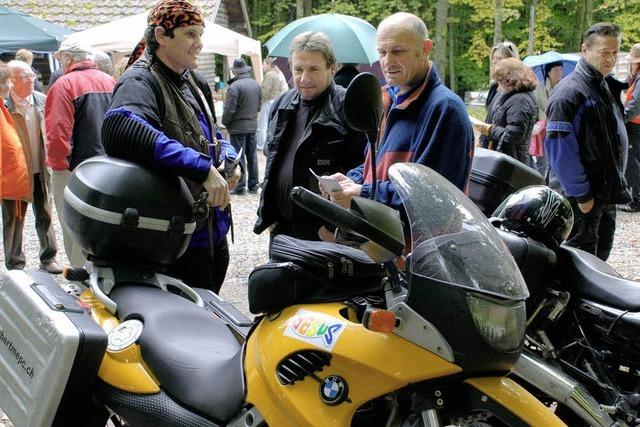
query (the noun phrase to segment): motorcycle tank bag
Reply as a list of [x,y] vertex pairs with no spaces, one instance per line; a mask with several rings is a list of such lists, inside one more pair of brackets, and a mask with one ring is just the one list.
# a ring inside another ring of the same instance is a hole
[[50,274],[13,270],[5,274],[0,285],[0,406],[16,426],[51,426],[90,425],[89,419],[100,411],[92,402],[92,390],[107,344],[107,335],[92,319],[88,311],[58,285]]
[[64,194],[64,222],[70,233],[95,263],[116,262],[132,265],[165,265],[171,263],[184,253],[196,226],[193,213],[193,197],[182,179],[171,174],[123,160],[106,156],[90,158],[79,165],[71,177]]
[[257,267],[250,275],[248,288],[249,308],[252,313],[273,312],[295,304],[334,301],[361,295],[375,295],[381,293],[381,280],[386,276],[383,266],[374,262],[362,251],[336,243],[303,240],[284,235],[277,235],[272,242],[270,263]]
[[544,178],[535,170],[515,159],[502,153],[482,148],[476,147],[471,169],[468,193],[469,198],[475,203],[486,216],[490,216],[501,203],[512,193],[522,188],[532,185],[544,185]]

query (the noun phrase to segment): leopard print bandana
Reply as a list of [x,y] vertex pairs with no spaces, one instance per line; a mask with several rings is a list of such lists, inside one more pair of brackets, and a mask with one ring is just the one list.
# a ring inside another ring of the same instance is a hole
[[[195,25],[205,26],[204,17],[200,9],[196,6],[185,0],[159,0],[151,11],[147,19],[148,26],[161,26],[166,30],[170,30],[184,26]],[[142,54],[146,47],[146,42],[143,38],[134,49],[130,57],[126,67],[127,68],[137,60]]]
[[204,26],[204,17],[200,9],[187,1],[181,0],[160,0],[151,11],[148,17],[147,22],[149,26],[161,26],[167,30],[190,25],[199,25]]

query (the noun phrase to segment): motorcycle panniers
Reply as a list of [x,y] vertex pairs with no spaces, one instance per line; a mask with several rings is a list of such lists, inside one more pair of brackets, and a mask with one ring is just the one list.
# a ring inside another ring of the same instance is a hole
[[139,265],[171,264],[185,251],[195,227],[193,216],[193,198],[182,178],[120,159],[103,156],[88,159],[76,168],[65,190],[64,215],[65,223],[70,233],[95,262],[103,260]]
[[84,415],[97,411],[92,404],[92,388],[107,345],[107,335],[92,319],[91,315],[57,284],[49,274],[14,270],[5,275],[0,286],[0,406],[16,426],[58,426],[83,425]]
[[476,147],[471,169],[468,195],[486,216],[490,216],[505,198],[519,189],[532,185],[544,185],[544,178],[538,172],[519,161],[503,153]]
[[373,262],[363,251],[335,243],[308,241],[278,234],[273,240],[271,250],[271,262],[256,268],[250,275],[248,291],[249,308],[252,313],[271,312],[278,311],[290,305],[305,303],[335,301],[359,295],[372,295],[380,293],[381,279],[385,277],[384,266]]

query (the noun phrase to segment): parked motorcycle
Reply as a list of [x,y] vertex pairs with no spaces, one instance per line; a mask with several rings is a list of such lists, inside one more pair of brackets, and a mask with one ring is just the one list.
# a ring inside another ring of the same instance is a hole
[[[103,425],[109,419],[119,425],[148,426],[277,426],[332,425],[441,426],[564,425],[553,412],[505,374],[519,358],[524,336],[526,287],[516,265],[490,223],[460,191],[429,168],[413,164],[396,164],[388,172],[404,203],[404,216],[412,236],[406,247],[400,213],[372,200],[355,198],[349,211],[299,187],[291,195],[297,204],[338,228],[343,242],[359,248],[319,242],[316,270],[290,262],[271,263],[256,270],[249,280],[250,306],[263,313],[252,322],[211,292],[195,289],[160,273],[162,267],[181,254],[196,226],[188,210],[193,202],[184,184],[145,168],[110,158],[94,158],[77,167],[65,193],[67,225],[93,260],[89,289],[77,288],[77,298],[66,293],[45,274],[9,271],[0,287],[0,381],[3,385],[0,404],[16,425]],[[395,260],[411,247],[404,273],[399,270]],[[318,277],[318,271],[329,271],[332,278]],[[372,273],[363,281],[360,271]],[[336,263],[326,261],[338,254]],[[363,252],[373,261],[364,262]],[[371,291],[374,276],[379,279]]]
[[[506,199],[496,211],[493,221],[518,264],[531,294],[527,303],[528,311],[525,352],[513,371],[516,375],[562,403],[569,404],[582,421],[591,425],[611,425],[614,419],[620,425],[640,426],[640,343],[640,283],[623,278],[602,260],[582,250],[559,244],[568,236],[573,220],[571,206],[563,196],[544,186],[534,186],[518,191]],[[582,384],[601,405],[595,412],[593,402],[587,402]]]
[[[257,318],[252,325],[211,293],[193,290],[181,282],[146,269],[101,262],[109,252],[95,253],[90,286],[76,300],[40,274],[11,270],[3,280],[1,314],[4,363],[0,377],[10,393],[3,394],[0,404],[17,425],[79,425],[102,425],[111,414],[133,426],[196,425],[388,425],[423,426],[446,425],[563,425],[555,414],[505,375],[519,356],[524,332],[526,287],[515,265],[489,222],[456,188],[432,171],[420,165],[399,164],[389,172],[401,195],[411,227],[413,250],[408,260],[406,284],[393,261],[404,249],[402,228],[398,212],[367,199],[356,200],[350,212],[300,188],[294,189],[294,200],[360,240],[359,246],[377,262],[384,264],[387,273],[379,285],[385,301],[362,298],[316,303],[323,296],[301,297],[296,304]],[[274,280],[252,283],[248,286],[268,287],[275,296],[295,283]],[[109,163],[109,159],[94,159],[80,167],[76,177],[96,162]],[[276,275],[289,273],[287,264],[272,265]],[[348,259],[354,249],[335,244]]]

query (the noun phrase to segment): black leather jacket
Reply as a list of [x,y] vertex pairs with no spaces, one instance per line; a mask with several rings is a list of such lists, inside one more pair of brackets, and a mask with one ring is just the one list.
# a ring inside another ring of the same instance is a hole
[[[364,134],[354,132],[348,129],[344,120],[343,105],[345,89],[332,83],[325,100],[309,123],[296,150],[293,167],[292,185],[304,187],[315,192],[319,192],[317,181],[308,170],[312,169],[319,175],[327,175],[337,172],[346,173],[363,162],[366,140]],[[292,127],[292,122],[295,118],[297,109],[301,99],[296,89],[290,89],[275,100],[270,111],[266,144],[267,160],[264,179],[254,232],[258,234],[282,219],[278,217],[276,206],[277,201],[276,192],[278,183],[271,177],[276,175],[273,171],[278,164],[282,156],[280,148],[283,140]],[[320,220],[294,206],[291,223],[291,236],[312,240],[318,240],[317,231],[322,224]]]

